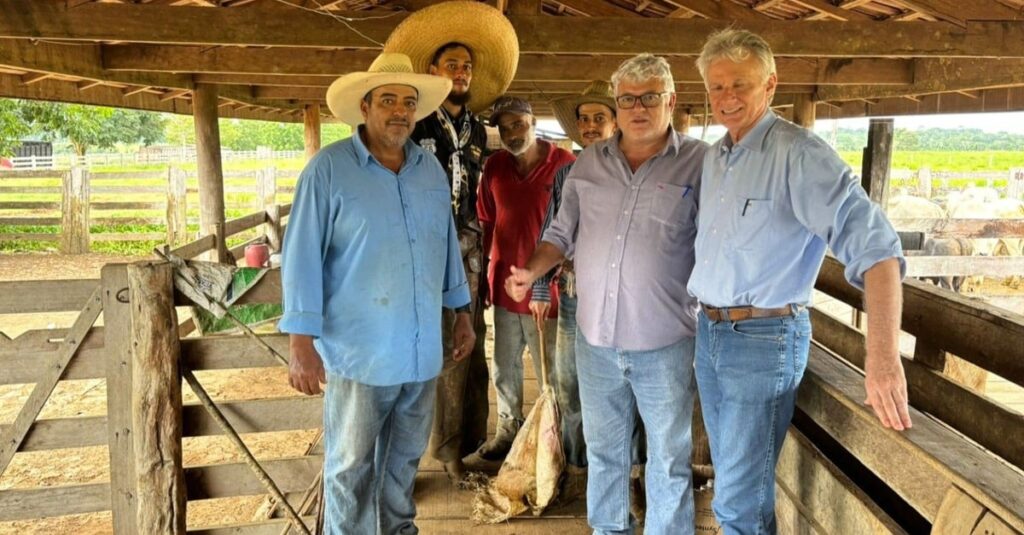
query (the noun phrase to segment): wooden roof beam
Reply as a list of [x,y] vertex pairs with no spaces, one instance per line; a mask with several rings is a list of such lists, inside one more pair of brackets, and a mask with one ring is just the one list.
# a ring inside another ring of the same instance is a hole
[[30,85],[49,78],[55,76],[51,73],[29,73],[21,76],[21,83],[24,85]]
[[781,4],[787,0],[762,0],[753,5],[753,9],[760,12],[763,12],[776,7]]
[[837,7],[827,0],[792,0],[792,2],[803,6],[842,21],[856,21],[865,22],[874,21],[873,17],[851,10],[853,8],[843,8]]
[[730,1],[700,0],[669,0],[670,3],[678,6],[680,8],[668,14],[668,18],[682,18],[694,12],[701,17],[708,19],[747,21],[770,20],[767,15],[751,9],[740,6]]
[[135,87],[137,88],[127,89],[123,90],[123,96],[126,97],[145,92],[150,91],[152,88],[148,86]]
[[616,5],[604,0],[555,0],[558,2],[578,11],[585,13],[592,17],[641,17],[639,13],[627,9],[621,8]]
[[[377,50],[378,44],[340,26],[333,18],[296,9],[283,18],[280,8],[269,9],[260,4],[242,9],[217,9],[93,3],[71,10],[61,9],[57,2],[24,2],[20,0],[0,0],[0,37],[148,43],[352,48]],[[822,21],[777,21],[763,17],[758,20],[744,20],[744,27],[765,37],[779,56],[853,57],[1024,57],[1024,21],[1004,22],[968,22],[965,28],[927,23],[905,23],[896,28],[873,23]],[[524,53],[587,53],[632,54],[641,53],[692,55],[699,53],[708,34],[733,24],[735,19],[706,21],[662,18],[595,18],[595,23],[565,31],[565,21],[555,17],[510,15]],[[367,18],[367,13],[353,13],[351,25],[374,41],[383,42],[405,14],[384,18]],[[733,8],[754,13],[731,2],[700,1],[722,13]],[[607,39],[606,28],[611,26],[630,39]],[[675,0],[689,10],[701,5],[695,0]]]
[[931,94],[1007,87],[1024,86],[1024,59],[1009,59],[987,62],[958,59],[915,59],[914,82],[911,86],[897,89],[872,86],[849,87],[831,86],[822,86],[818,88],[818,97],[823,100],[854,100],[866,98],[884,98],[901,97],[908,94],[920,96]]
[[972,0],[967,2],[950,0],[895,0],[905,6],[924,15],[955,24],[962,27],[966,27],[968,21],[1001,20],[1024,20],[1024,10],[1010,8],[994,0]]
[[[104,63],[110,70],[158,70],[174,72],[188,72],[226,75],[230,74],[243,81],[246,75],[287,75],[316,76],[331,81],[330,77],[367,68],[377,54],[369,51],[321,51],[281,48],[261,50],[230,47],[207,51],[201,47],[179,47],[152,45],[119,46],[104,47]],[[781,57],[776,60],[781,84],[855,84],[906,85],[913,82],[913,61],[904,59],[810,59]],[[583,81],[609,77],[623,60],[622,56],[554,56],[527,54],[521,56],[515,80],[520,81]],[[691,57],[668,57],[676,82],[703,82]]]
[[942,0],[938,2],[915,0],[894,0],[899,4],[909,9],[918,14],[952,23],[962,27],[966,27],[966,20],[955,14],[957,10],[950,10],[948,6],[942,6]]
[[[0,76],[0,98],[15,98],[73,103],[183,114],[191,114],[191,106],[189,100],[175,99],[162,102],[156,94],[146,92],[138,93],[126,98],[120,88],[102,85],[93,86],[87,93],[79,89],[81,82],[73,82],[54,79],[49,79],[27,86],[21,84],[19,76]],[[275,120],[271,115],[249,111],[238,113],[225,113],[224,117],[232,117],[252,119]]]
[[84,91],[96,87],[104,85],[104,81],[88,80],[84,80],[77,83],[77,87],[79,91]]
[[190,90],[180,89],[178,90],[172,90],[164,92],[159,98],[160,101],[163,102],[173,99],[179,98],[187,96],[190,92]]

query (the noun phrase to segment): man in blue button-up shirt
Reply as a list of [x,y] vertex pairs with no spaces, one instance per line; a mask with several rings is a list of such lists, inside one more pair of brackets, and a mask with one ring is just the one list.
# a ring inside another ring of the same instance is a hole
[[[406,55],[384,53],[366,73],[347,74],[332,85],[327,97],[333,113],[358,129],[351,138],[326,146],[311,160],[300,176],[284,244],[282,271],[285,313],[279,329],[290,334],[290,385],[307,394],[318,394],[325,382],[324,416],[326,533],[397,533],[415,533],[412,491],[416,470],[430,433],[436,378],[442,368],[441,309],[468,306],[470,298],[451,210],[447,176],[437,160],[408,139],[415,121],[437,108],[452,86],[447,78],[415,74]],[[456,360],[469,354],[475,338],[467,309],[457,315],[454,330]]]
[[910,426],[905,381],[898,350],[902,274],[906,271],[898,237],[878,206],[871,203],[848,167],[833,150],[811,132],[778,118],[768,108],[777,83],[774,60],[765,40],[743,30],[725,30],[710,37],[698,61],[715,118],[728,129],[728,135],[711,147],[704,160],[696,252],[697,263],[687,288],[703,304],[698,320],[696,375],[716,473],[714,511],[726,534],[775,533],[774,502],[775,466],[794,408],[796,390],[806,366],[811,332],[807,309],[813,286],[827,247],[846,265],[846,278],[854,285],[864,289],[868,320],[866,379],[867,400],[885,426],[900,430]]

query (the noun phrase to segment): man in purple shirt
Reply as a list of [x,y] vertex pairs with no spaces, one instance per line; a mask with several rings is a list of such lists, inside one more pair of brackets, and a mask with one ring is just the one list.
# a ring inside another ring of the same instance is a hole
[[698,189],[705,144],[672,131],[670,124],[675,101],[674,82],[666,60],[644,53],[624,62],[612,77],[620,133],[582,152],[566,181],[561,204],[552,226],[543,235],[543,241],[523,268],[513,267],[505,285],[512,298],[524,299],[533,282],[562,260],[566,251],[574,247],[578,304],[576,357],[589,471],[587,492],[588,521],[596,534],[626,534],[634,532],[629,513],[629,482],[632,436],[637,408],[645,426],[647,443],[646,490],[648,501],[645,530],[648,535],[676,534],[694,525],[690,455],[694,383],[693,364],[697,303],[685,290],[694,262]]

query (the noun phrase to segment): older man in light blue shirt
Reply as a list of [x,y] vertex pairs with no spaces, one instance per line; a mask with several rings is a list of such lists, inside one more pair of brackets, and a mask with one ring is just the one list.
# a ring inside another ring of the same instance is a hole
[[[441,309],[467,306],[470,300],[450,204],[447,176],[437,160],[408,139],[415,121],[436,109],[450,90],[451,82],[445,78],[414,74],[408,56],[385,53],[364,73],[352,73],[336,80],[326,97],[333,113],[357,129],[351,138],[324,147],[301,173],[284,244],[282,275],[285,313],[279,329],[290,334],[290,385],[306,394],[318,394],[324,381],[324,462],[325,530],[332,534],[416,533],[413,481],[430,433],[436,378],[442,368]],[[473,347],[474,335],[467,308],[456,314],[454,359],[464,358]]]
[[690,428],[693,406],[693,358],[697,303],[685,289],[693,265],[700,169],[707,145],[671,130],[670,122],[675,100],[673,79],[666,59],[644,54],[625,61],[612,77],[620,133],[586,148],[569,173],[558,214],[525,267],[512,267],[505,286],[512,298],[522,300],[535,280],[561,261],[573,245],[578,299],[576,353],[588,469],[587,503],[589,524],[597,535],[632,534],[635,527],[629,516],[629,478],[636,411],[644,422],[647,443],[645,535],[674,535],[694,532]]
[[871,203],[848,166],[815,134],[781,119],[768,109],[777,81],[774,62],[768,43],[750,32],[729,29],[710,36],[698,61],[715,117],[729,132],[709,150],[704,162],[696,252],[697,263],[687,288],[703,305],[698,320],[696,375],[716,473],[714,512],[726,535],[772,533],[776,531],[774,512],[775,465],[794,409],[796,390],[806,366],[811,334],[808,312],[813,286],[827,247],[846,265],[846,278],[854,285],[864,289],[869,316],[866,397],[884,425],[899,430],[910,427],[905,380],[898,351],[901,285],[905,264],[897,235],[878,206]]

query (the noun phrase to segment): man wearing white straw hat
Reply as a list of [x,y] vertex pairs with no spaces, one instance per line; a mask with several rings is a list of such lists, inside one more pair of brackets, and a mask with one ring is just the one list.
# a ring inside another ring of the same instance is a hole
[[[289,384],[307,395],[319,394],[324,383],[324,466],[325,528],[329,534],[417,533],[412,489],[419,460],[427,444],[438,375],[442,368],[441,309],[467,306],[469,295],[451,209],[446,176],[437,160],[408,139],[415,121],[436,110],[451,89],[449,79],[414,73],[408,56],[383,52],[367,71],[342,76],[328,89],[327,100],[332,113],[357,129],[351,137],[323,148],[307,165],[300,176],[284,244],[282,271],[285,313],[279,329],[290,334]],[[475,342],[469,313],[458,313],[453,328],[456,359],[468,354]]]
[[[552,370],[554,388],[561,419],[561,435],[566,461],[566,474],[560,493],[560,500],[572,500],[584,494],[586,483],[586,449],[583,433],[578,381],[575,357],[576,311],[575,277],[571,251],[559,267],[540,277],[533,285],[529,308],[536,318],[547,318],[551,304],[550,285],[552,277],[558,276],[558,312],[555,354]],[[553,100],[551,104],[557,121],[570,139],[585,149],[595,143],[609,138],[617,132],[614,99],[611,85],[606,81],[594,81],[579,94]],[[549,204],[541,232],[549,227],[559,207],[566,178],[573,166],[571,162],[556,172]]]
[[[457,1],[434,4],[411,14],[390,35],[383,50],[403,53],[409,56],[415,70],[449,78],[453,87],[440,108],[417,123],[412,135],[413,141],[436,156],[448,174],[452,205],[471,297],[471,311],[478,343],[466,359],[454,360],[451,337],[444,338],[444,367],[438,379],[434,419],[429,448],[430,455],[440,461],[452,482],[462,481],[466,473],[463,459],[487,439],[488,397],[488,373],[485,348],[486,328],[477,292],[484,269],[481,227],[476,214],[477,193],[488,137],[484,125],[476,113],[487,107],[511,82],[518,60],[518,41],[513,27],[499,10],[482,2]],[[443,315],[446,334],[454,319],[454,311],[446,310]]]

